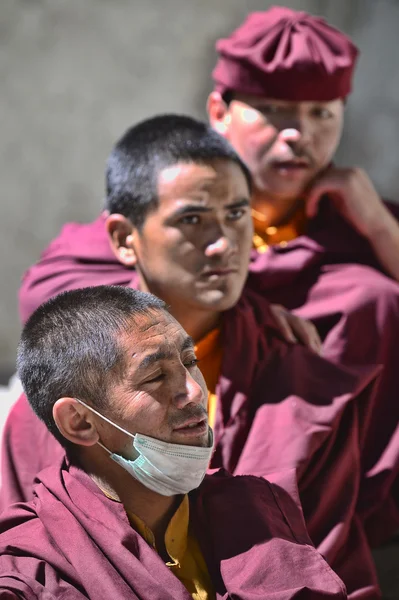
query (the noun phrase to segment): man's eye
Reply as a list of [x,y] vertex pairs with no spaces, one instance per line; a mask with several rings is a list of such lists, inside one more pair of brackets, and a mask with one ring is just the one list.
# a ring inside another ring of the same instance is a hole
[[186,225],[195,225],[199,224],[200,220],[200,217],[197,215],[186,215],[180,219],[180,223]]
[[315,107],[312,111],[312,115],[320,119],[327,119],[332,117],[333,115],[331,111],[326,108],[322,107]]
[[162,373],[160,373],[152,378],[145,381],[145,383],[154,383],[162,380],[166,376]]
[[199,362],[198,359],[195,358],[185,362],[184,364],[186,368],[190,368],[196,366],[198,363]]
[[237,220],[238,220],[245,214],[245,210],[241,208],[239,209],[235,209],[229,212],[227,218],[232,221]]
[[257,108],[258,111],[267,116],[268,115],[274,115],[279,113],[280,111],[280,107],[276,105],[272,104],[268,105],[263,105]]

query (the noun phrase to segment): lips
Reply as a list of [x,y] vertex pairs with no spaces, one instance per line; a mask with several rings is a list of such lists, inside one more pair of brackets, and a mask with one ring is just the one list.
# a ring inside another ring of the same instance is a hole
[[272,164],[273,167],[279,169],[308,169],[310,165],[307,161],[299,160],[288,160],[286,161],[274,161]]
[[204,277],[218,276],[222,276],[229,275],[229,274],[237,272],[237,269],[229,268],[223,268],[219,269],[214,269],[205,271],[203,274]]
[[175,431],[178,431],[188,429],[195,429],[195,427],[206,425],[206,423],[207,419],[201,418],[202,419],[194,418],[189,420],[188,420],[184,423],[178,427],[175,428]]

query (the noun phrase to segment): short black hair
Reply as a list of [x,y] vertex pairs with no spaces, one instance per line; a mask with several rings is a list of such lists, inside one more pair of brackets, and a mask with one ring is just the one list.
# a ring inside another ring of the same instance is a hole
[[158,206],[157,188],[160,171],[180,162],[206,164],[218,159],[232,161],[240,167],[251,191],[252,182],[249,170],[229,143],[208,125],[188,116],[165,114],[145,120],[127,130],[114,147],[107,161],[106,176],[106,209],[113,213],[120,213],[129,219],[140,231],[149,212]]
[[56,426],[52,413],[55,402],[62,397],[76,397],[99,409],[106,409],[110,384],[116,383],[123,378],[125,370],[125,352],[119,340],[122,332],[132,331],[135,316],[149,314],[166,308],[165,302],[152,295],[128,288],[116,286],[98,286],[64,292],[41,305],[31,316],[24,327],[18,348],[17,361],[18,373],[28,400],[36,415],[44,422],[48,429],[67,450],[74,446],[64,438]]

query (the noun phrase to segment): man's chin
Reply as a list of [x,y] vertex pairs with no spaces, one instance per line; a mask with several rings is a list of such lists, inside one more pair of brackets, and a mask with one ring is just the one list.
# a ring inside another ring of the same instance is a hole
[[242,292],[243,286],[238,289],[229,291],[219,290],[215,290],[209,291],[201,295],[201,298],[198,299],[204,310],[208,309],[211,311],[219,312],[223,312],[228,310],[234,307],[237,303],[240,297]]
[[267,195],[269,195],[273,198],[279,199],[291,199],[293,200],[303,196],[312,179],[306,178],[294,181],[288,181],[275,175],[273,178],[262,179],[259,183],[259,191],[263,192]]

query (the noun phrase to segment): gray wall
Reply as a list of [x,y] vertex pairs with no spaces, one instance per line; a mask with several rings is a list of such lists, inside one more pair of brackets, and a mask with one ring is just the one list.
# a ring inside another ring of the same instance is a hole
[[[213,46],[215,39],[230,32],[250,11],[266,9],[272,2],[257,0],[0,0],[0,112],[1,116],[0,169],[2,208],[0,223],[0,367],[12,368],[19,329],[16,297],[21,275],[67,220],[88,220],[97,215],[102,203],[104,162],[114,140],[133,122],[161,111],[181,111],[204,117],[205,98],[211,87],[210,72],[215,60]],[[347,126],[338,162],[359,164],[367,168],[381,193],[399,199],[397,161],[399,76],[397,42],[399,19],[399,3],[395,0],[291,0],[286,5],[324,15],[334,24],[351,34],[363,51],[356,77],[356,89],[347,108]]]

